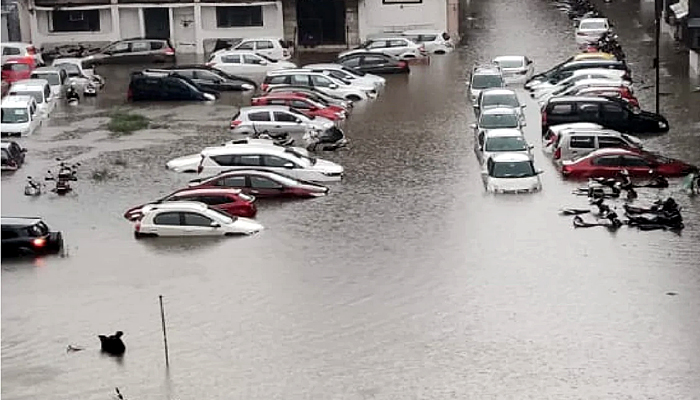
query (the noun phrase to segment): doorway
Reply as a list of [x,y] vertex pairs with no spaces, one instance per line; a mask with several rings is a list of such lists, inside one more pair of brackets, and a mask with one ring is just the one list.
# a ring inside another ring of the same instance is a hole
[[152,39],[170,39],[170,27],[169,8],[144,8],[143,14],[145,31],[145,37]]
[[312,46],[328,44],[346,44],[346,17],[345,0],[297,0],[298,43],[303,46]]

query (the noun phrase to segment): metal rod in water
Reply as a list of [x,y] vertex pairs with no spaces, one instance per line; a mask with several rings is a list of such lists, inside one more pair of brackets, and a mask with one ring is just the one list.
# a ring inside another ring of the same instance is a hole
[[159,295],[160,310],[163,334],[164,343],[165,357],[166,367],[169,367],[169,361],[168,346],[166,328],[165,317],[163,303],[163,296]]

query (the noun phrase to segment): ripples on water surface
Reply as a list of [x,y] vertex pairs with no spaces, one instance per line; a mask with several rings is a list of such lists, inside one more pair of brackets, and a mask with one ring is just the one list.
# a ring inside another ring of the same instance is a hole
[[[460,51],[414,67],[410,76],[389,76],[387,90],[375,103],[358,106],[347,124],[352,150],[323,155],[346,166],[345,181],[332,185],[329,197],[304,201],[260,203],[258,219],[267,227],[258,237],[228,240],[133,240],[130,224],[120,217],[125,209],[183,186],[190,177],[163,171],[167,159],[224,142],[234,105],[246,102],[246,96],[227,94],[214,106],[147,105],[140,111],[172,125],[151,134],[106,141],[90,135],[67,142],[47,142],[44,132],[26,141],[30,160],[19,174],[2,177],[3,215],[40,215],[65,233],[71,256],[25,263],[2,262],[2,394],[4,399],[80,398],[102,400],[118,385],[128,399],[286,399],[525,398],[590,399],[633,398],[697,399],[700,392],[700,325],[698,200],[673,192],[682,204],[687,227],[680,236],[665,232],[574,230],[570,218],[556,215],[560,206],[585,204],[570,193],[577,184],[563,181],[538,150],[535,161],[543,170],[544,192],[532,196],[496,197],[484,194],[468,125],[474,120],[463,82],[472,63],[503,54],[527,53],[541,70],[575,51],[571,23],[542,1],[495,0],[474,6],[485,28],[469,32]],[[91,147],[75,197],[29,199],[22,196],[23,176],[45,170],[52,148],[65,145],[76,155]],[[651,148],[700,165],[696,94],[666,96],[671,133],[646,141]],[[84,114],[85,122],[56,118],[45,132],[98,127],[105,120],[99,111],[110,104],[122,103],[128,72],[106,71],[110,89],[92,106],[62,112]],[[638,4],[625,2],[609,6],[631,59],[649,57],[654,48],[634,42],[642,32],[628,21]],[[97,335],[123,329],[128,350],[122,362],[99,356]],[[172,366],[165,371],[157,295],[164,294]],[[526,136],[539,148],[539,117],[536,104],[521,91],[521,99],[528,99]],[[99,184],[89,181],[90,171],[105,165],[118,176]],[[653,108],[652,90],[638,92],[644,108]],[[85,352],[65,353],[68,343],[86,346]],[[638,62],[636,76],[650,75]]]

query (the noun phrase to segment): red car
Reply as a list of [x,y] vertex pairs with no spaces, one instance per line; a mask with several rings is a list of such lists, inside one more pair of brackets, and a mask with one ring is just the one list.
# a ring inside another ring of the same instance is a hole
[[262,170],[235,170],[221,173],[217,175],[201,179],[197,179],[190,181],[189,186],[192,188],[203,188],[207,187],[220,188],[236,188],[247,194],[253,195],[260,198],[275,197],[300,197],[305,198],[325,196],[330,191],[327,187],[317,184],[303,181],[284,175],[275,172]]
[[637,98],[635,97],[632,89],[625,85],[618,86],[592,87],[583,88],[572,95],[581,96],[587,96],[608,97],[621,98],[625,100],[633,107],[638,109],[640,106]]
[[311,100],[321,104],[326,107],[339,112],[345,112],[348,116],[352,107],[352,103],[350,102],[347,108],[343,106],[330,103],[318,94],[311,92],[311,89],[306,89],[310,92],[295,90],[295,87],[285,88],[281,87],[280,90],[276,90],[272,92],[267,92],[261,95],[262,96],[284,94],[289,94],[303,97]]
[[683,176],[699,170],[697,167],[678,160],[668,158],[649,152],[615,148],[603,148],[592,152],[578,159],[562,162],[561,173],[568,178],[616,177],[623,169],[627,170],[632,177],[649,177],[651,173],[662,176],[671,177]]
[[37,67],[35,59],[29,56],[27,57],[16,57],[8,59],[2,66],[1,74],[2,80],[11,83],[24,79],[29,79],[31,74]]
[[251,106],[277,105],[293,107],[310,117],[321,117],[329,119],[333,121],[345,119],[347,115],[346,111],[342,111],[326,106],[307,97],[298,95],[291,93],[273,93],[262,96],[251,98]]
[[142,216],[141,210],[145,205],[152,204],[157,204],[169,201],[196,201],[204,203],[212,207],[226,212],[231,215],[235,216],[251,218],[256,215],[257,209],[254,203],[255,198],[245,194],[239,189],[220,187],[207,187],[205,188],[185,188],[172,193],[158,200],[131,208],[125,212],[124,217],[131,221],[139,220]]

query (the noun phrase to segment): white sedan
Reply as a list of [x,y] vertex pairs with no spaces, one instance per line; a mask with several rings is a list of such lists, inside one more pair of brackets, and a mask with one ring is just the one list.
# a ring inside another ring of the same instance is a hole
[[286,61],[277,61],[255,53],[251,51],[242,51],[230,50],[232,51],[219,52],[212,55],[206,65],[212,67],[216,68],[224,72],[235,75],[263,75],[269,71],[283,69],[288,69],[297,68],[296,64]]
[[210,207],[203,203],[184,201],[176,201],[157,204],[146,205],[141,210],[143,217],[134,224],[134,233],[136,237],[157,237],[168,236],[172,237],[195,236],[222,236],[251,235],[262,230],[263,226],[252,219],[236,217]]

